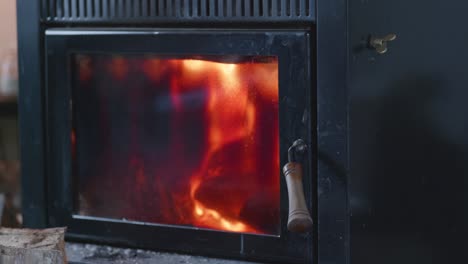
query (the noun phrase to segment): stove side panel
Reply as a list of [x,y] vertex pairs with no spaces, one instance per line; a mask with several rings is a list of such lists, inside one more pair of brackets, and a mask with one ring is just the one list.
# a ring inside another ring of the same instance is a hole
[[20,138],[21,165],[22,187],[22,205],[24,224],[25,227],[36,228],[41,228],[46,226],[46,188],[45,158],[44,129],[43,100],[43,77],[42,52],[42,29],[40,25],[40,1],[17,0],[19,77],[19,116]]
[[[351,215],[351,263],[363,264],[370,263],[468,263],[468,242],[466,238],[468,217],[468,143],[467,70],[468,54],[466,47],[468,40],[468,30],[466,25],[467,1],[453,1],[449,3],[434,0],[396,1],[377,0],[373,1],[349,1],[350,38],[349,43],[350,87],[349,91],[350,109],[350,180],[349,184]],[[369,35],[380,37],[390,33],[396,34],[398,38],[388,44],[388,52],[382,55],[365,47]]]

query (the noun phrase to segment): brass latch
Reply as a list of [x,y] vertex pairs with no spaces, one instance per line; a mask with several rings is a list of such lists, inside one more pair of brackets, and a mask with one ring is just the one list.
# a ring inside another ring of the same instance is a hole
[[369,39],[369,46],[377,51],[377,53],[382,54],[386,53],[388,49],[387,47],[387,43],[396,39],[397,35],[392,33],[393,34],[389,34],[381,38],[371,36]]

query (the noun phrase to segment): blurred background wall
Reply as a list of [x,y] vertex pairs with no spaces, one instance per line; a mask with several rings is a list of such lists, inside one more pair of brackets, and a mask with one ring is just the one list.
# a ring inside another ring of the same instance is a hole
[[1,19],[0,28],[0,50],[4,51],[3,50],[12,48],[16,48],[16,0],[0,0],[0,21]]
[[17,62],[16,4],[16,0],[0,0],[0,226],[5,226],[16,227],[21,224],[20,207],[20,201],[19,185],[20,181],[19,166],[18,127],[17,102],[16,98],[18,85]]
[[[16,53],[17,45],[16,22],[16,0],[0,0],[0,105],[0,137],[0,160],[13,160],[18,159],[17,146],[17,116],[10,110],[15,107],[16,99],[13,95],[17,92],[11,93],[11,89],[17,89],[17,73],[13,72],[12,67],[16,67]],[[14,63],[14,66],[10,65]]]
[[0,28],[0,49],[1,51],[12,48],[16,49],[16,42],[17,44],[16,35],[16,0],[0,0],[0,21],[1,19]]

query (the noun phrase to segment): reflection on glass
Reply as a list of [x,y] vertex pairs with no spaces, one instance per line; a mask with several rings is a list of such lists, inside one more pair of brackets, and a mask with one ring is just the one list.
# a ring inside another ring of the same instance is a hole
[[276,57],[249,56],[169,58],[152,55],[130,55],[78,54],[73,56],[73,129],[72,138],[77,193],[76,212],[81,215],[121,219],[154,223],[191,226],[226,231],[278,235],[279,231],[279,179],[278,62]]

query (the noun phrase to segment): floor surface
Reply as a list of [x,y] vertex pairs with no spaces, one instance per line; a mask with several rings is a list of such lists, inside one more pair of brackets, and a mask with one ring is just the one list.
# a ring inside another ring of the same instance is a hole
[[255,264],[260,262],[250,262],[231,260],[227,260],[212,258],[166,253],[133,249],[118,248],[114,247],[85,244],[71,243],[67,243],[66,247],[67,257],[70,264],[82,263],[85,264],[153,264],[162,264]]

